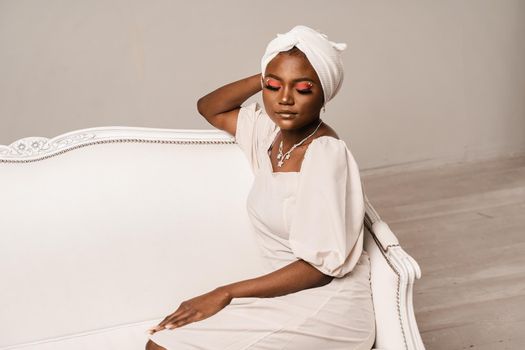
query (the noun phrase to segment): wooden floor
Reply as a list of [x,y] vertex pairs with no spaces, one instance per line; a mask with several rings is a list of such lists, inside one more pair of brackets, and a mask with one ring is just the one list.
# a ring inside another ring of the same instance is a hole
[[525,349],[525,156],[511,158],[445,166],[437,168],[407,172],[400,174],[362,175],[364,187],[369,199],[384,221],[388,223],[398,238],[402,247],[419,263],[423,277],[415,283],[414,302],[417,321],[426,349],[432,350],[477,349],[489,350],[506,349]]

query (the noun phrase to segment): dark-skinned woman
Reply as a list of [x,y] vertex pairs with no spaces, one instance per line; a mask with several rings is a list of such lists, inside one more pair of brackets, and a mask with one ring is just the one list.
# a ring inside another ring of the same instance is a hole
[[[326,35],[306,26],[298,25],[287,33],[278,35],[268,45],[261,61],[261,73],[228,84],[199,99],[198,110],[212,125],[233,135],[248,161],[255,176],[247,201],[248,212],[262,256],[267,265],[267,274],[223,286],[184,302],[152,330],[146,349],[267,350],[338,350],[370,350],[375,340],[375,320],[371,293],[369,256],[363,248],[364,222],[364,197],[358,166],[346,143],[320,118],[327,104],[340,90],[344,75],[341,54],[347,44],[329,41]],[[242,106],[245,100],[262,90],[264,111],[257,102]]]

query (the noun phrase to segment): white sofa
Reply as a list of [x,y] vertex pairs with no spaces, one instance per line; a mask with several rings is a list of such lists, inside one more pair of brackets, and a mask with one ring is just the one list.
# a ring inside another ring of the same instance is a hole
[[[75,131],[53,138],[29,137],[0,148],[0,349],[49,350],[117,349],[142,350],[148,338],[147,329],[176,309],[182,300],[202,294],[220,285],[261,275],[263,270],[246,211],[245,202],[253,178],[247,161],[231,136],[219,130],[182,130],[127,127],[101,127]],[[420,267],[400,246],[395,236],[367,200],[365,248],[370,255],[372,267],[371,279],[376,320],[376,340],[374,349],[424,349],[413,311],[412,296],[414,279],[420,277]]]

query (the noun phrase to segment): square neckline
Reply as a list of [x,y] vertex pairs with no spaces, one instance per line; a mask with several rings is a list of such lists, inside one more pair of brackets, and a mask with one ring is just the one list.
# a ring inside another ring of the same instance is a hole
[[317,140],[324,137],[332,138],[336,140],[341,140],[329,135],[322,135],[315,138],[312,141],[307,147],[303,156],[303,160],[301,163],[301,167],[299,171],[274,171],[270,157],[269,153],[268,155],[269,148],[275,140],[280,129],[277,127],[273,134],[272,132],[270,139],[269,137],[270,142],[266,144],[265,153],[265,157],[268,168],[270,173],[272,177],[276,177],[280,174],[286,174],[288,173],[297,175],[301,173],[303,167],[303,163],[310,149],[310,146]]

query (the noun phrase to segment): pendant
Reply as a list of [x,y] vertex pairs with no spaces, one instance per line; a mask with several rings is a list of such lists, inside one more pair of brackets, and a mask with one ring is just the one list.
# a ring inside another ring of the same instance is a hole
[[[322,120],[320,119],[318,124],[316,128],[313,132],[298,143],[294,144],[290,150],[288,152],[283,155],[283,140],[281,139],[279,146],[279,151],[276,158],[277,158],[278,162],[278,164],[277,162],[278,167],[282,167],[283,164],[285,159],[288,160],[290,157],[291,152],[297,147],[301,145],[304,141],[313,135],[314,135],[322,123]],[[271,155],[271,152],[268,153]],[[272,145],[273,147],[273,142]]]

